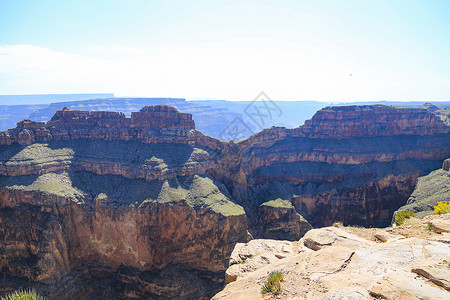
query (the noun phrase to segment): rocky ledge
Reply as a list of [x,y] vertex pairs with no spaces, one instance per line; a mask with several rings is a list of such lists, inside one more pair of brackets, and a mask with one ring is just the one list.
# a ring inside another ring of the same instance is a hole
[[[449,269],[450,259],[450,214],[438,216],[430,216],[423,220],[411,219],[408,225],[395,228],[375,229],[332,227],[311,230],[298,242],[263,240],[253,240],[246,244],[237,244],[232,254],[227,275],[228,284],[225,289],[212,298],[216,300],[227,299],[373,299],[448,299],[450,295],[450,273]],[[284,275],[284,279],[281,283],[281,291],[279,295],[261,296],[261,289],[271,271],[281,271]]]

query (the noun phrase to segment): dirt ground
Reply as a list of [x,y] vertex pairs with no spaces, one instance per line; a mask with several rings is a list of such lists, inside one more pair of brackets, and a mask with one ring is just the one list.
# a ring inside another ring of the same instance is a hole
[[422,219],[411,217],[413,218],[406,219],[405,223],[400,226],[389,227],[385,228],[371,228],[349,227],[339,227],[348,232],[369,240],[382,243],[382,241],[375,237],[375,234],[379,232],[384,231],[394,235],[401,235],[405,237],[413,237],[427,239],[441,235],[427,228],[428,222],[432,221],[436,219],[446,220],[450,220],[450,214],[445,214],[441,215],[431,215],[427,216]]

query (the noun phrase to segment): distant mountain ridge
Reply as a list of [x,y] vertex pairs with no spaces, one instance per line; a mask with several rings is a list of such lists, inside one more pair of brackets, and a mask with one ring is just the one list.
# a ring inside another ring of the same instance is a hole
[[[102,111],[111,111],[122,112],[127,116],[145,106],[163,104],[174,106],[179,110],[192,114],[198,129],[209,136],[223,140],[242,140],[266,128],[273,126],[293,128],[303,125],[306,120],[311,118],[318,110],[330,105],[344,106],[350,103],[330,103],[315,101],[272,101],[268,99],[259,99],[251,101],[203,100],[187,100],[183,98],[156,98],[114,97],[114,94],[51,94],[47,95],[0,95],[0,103],[11,103],[11,99],[15,99],[13,103],[21,103],[21,105],[0,105],[0,131],[15,127],[16,123],[24,119],[30,119],[34,121],[44,122],[49,121],[55,112],[65,107],[75,110]],[[374,102],[358,102],[350,104],[381,104],[406,107],[420,107],[428,102],[372,101]],[[450,102],[429,102],[439,108],[450,107]],[[36,104],[22,105],[32,100],[39,101],[44,104]],[[446,122],[444,110],[440,110],[442,119]]]
[[114,97],[114,93],[84,93],[80,94],[39,94],[17,95],[0,95],[0,104],[14,105],[19,104],[23,105],[40,104],[47,104],[58,101],[72,101],[92,99],[103,98],[109,98]]

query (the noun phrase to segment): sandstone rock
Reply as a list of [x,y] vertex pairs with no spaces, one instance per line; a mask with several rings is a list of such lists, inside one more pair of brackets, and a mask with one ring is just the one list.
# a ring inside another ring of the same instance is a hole
[[443,163],[442,169],[448,171],[450,171],[450,159],[446,159]]
[[449,267],[447,262],[447,265],[427,266],[417,266],[412,269],[411,272],[418,274],[429,280],[433,283],[437,285],[442,287],[448,291],[450,291],[450,272]]
[[287,200],[278,199],[264,203],[258,209],[260,228],[259,236],[267,238],[270,238],[282,240],[298,240],[309,230],[313,228],[301,215],[297,213],[293,205]]
[[328,227],[309,231],[300,242],[313,247],[314,251],[302,251],[295,255],[260,266],[256,269],[242,274],[237,281],[230,283],[212,299],[245,299],[249,297],[256,299],[263,298],[257,294],[269,272],[275,270],[279,270],[283,272],[285,280],[281,284],[283,290],[282,299],[372,299],[372,297],[387,299],[447,299],[449,295],[448,288],[448,262],[450,258],[450,244],[415,238],[406,238],[398,240],[389,240],[384,243],[375,243],[345,232],[342,228]]
[[444,290],[440,289],[428,284],[420,278],[416,278],[409,273],[404,271],[397,271],[390,273],[379,280],[369,290],[370,295],[377,298],[388,299],[439,299],[443,300],[448,299],[449,293]]
[[[6,175],[23,175],[72,167],[97,173],[121,175],[131,178],[144,178],[149,181],[173,178],[180,174],[186,175],[205,174],[224,184],[234,200],[249,208],[252,227],[258,227],[258,217],[257,211],[260,204],[279,197],[289,201],[295,206],[295,212],[283,214],[291,220],[286,223],[280,219],[278,229],[262,228],[268,234],[272,234],[286,225],[292,228],[286,233],[282,233],[280,238],[297,239],[308,228],[302,219],[298,222],[297,213],[314,226],[331,225],[334,221],[369,226],[387,226],[391,221],[391,216],[406,200],[414,188],[415,182],[420,175],[437,168],[440,160],[450,156],[450,141],[448,129],[428,111],[419,109],[403,109],[384,106],[334,107],[322,110],[306,125],[297,129],[273,128],[267,129],[239,143],[225,142],[208,137],[195,130],[192,117],[167,106],[151,106],[134,113],[130,119],[118,112],[85,112],[66,109],[57,112],[47,124],[29,121],[19,122],[17,128],[0,133],[0,144],[11,145],[18,143],[19,133],[27,129],[31,134],[23,134],[22,142],[27,144],[33,141],[32,132],[37,143],[59,143],[64,141],[133,142],[155,145],[171,145],[180,144],[196,148],[194,152],[186,147],[185,153],[192,153],[192,159],[176,165],[160,163],[159,157],[152,161],[151,152],[145,163],[134,163],[143,159],[143,155],[138,154],[129,161],[117,160],[114,155],[80,155],[83,151],[76,151],[72,157],[66,156],[63,162],[59,159],[39,165],[36,159],[20,161],[20,166],[9,162],[14,156],[5,158],[0,166],[0,173]],[[124,144],[116,144],[112,147],[124,148],[129,146]],[[323,132],[324,136],[314,136],[316,131]],[[386,122],[393,124],[380,131]]]
[[[394,135],[430,135],[449,132],[438,117],[424,109],[412,108],[397,108],[389,106],[379,105],[365,106],[327,107],[317,112],[311,120],[306,121],[300,132],[310,137],[319,138],[330,137],[334,139],[340,139],[358,137]],[[423,128],[424,123],[430,124],[429,128]]]
[[449,233],[450,231],[450,220],[441,220],[437,219],[439,220],[433,220],[431,223],[431,230],[432,230],[437,233],[441,233],[445,232]]
[[24,145],[29,145],[34,142],[87,139],[94,140],[137,140],[147,143],[179,143],[188,144],[188,134],[190,130],[195,129],[195,125],[191,114],[178,112],[175,108],[167,105],[156,105],[142,108],[141,111],[132,113],[131,118],[126,118],[123,113],[102,111],[80,111],[67,109],[66,107],[62,110],[56,112],[49,122],[45,123],[26,120],[19,122],[16,128],[0,133],[0,144],[7,145],[13,143],[18,143]]
[[450,155],[450,138],[449,129],[431,112],[421,109],[405,109],[383,106],[328,107],[320,111],[309,121],[299,128],[291,129],[277,127],[264,130],[238,143],[242,157],[240,165],[245,175],[234,178],[230,190],[237,191],[233,196],[237,198],[251,199],[258,205],[281,196],[293,204],[297,212],[305,218],[313,227],[330,226],[337,220],[347,224],[378,227],[387,226],[391,223],[392,214],[407,201],[413,190],[419,176],[439,168],[441,161]]
[[[8,242],[0,244],[0,266],[3,274],[15,282],[21,277],[29,281],[28,286],[37,290],[52,300],[52,291],[69,279],[85,287],[89,286],[67,275],[77,268],[95,261],[112,265],[112,269],[102,280],[90,273],[77,273],[88,281],[104,280],[111,281],[115,279],[120,266],[130,267],[135,275],[124,278],[117,294],[137,288],[142,298],[162,297],[177,298],[182,295],[203,299],[223,284],[223,275],[234,243],[247,240],[247,228],[244,210],[230,201],[209,178],[194,177],[162,182],[151,182],[131,180],[119,177],[106,177],[83,172],[71,173],[47,173],[36,177],[30,182],[19,177],[0,180],[0,239]],[[169,279],[158,282],[160,274],[164,274],[170,266],[179,268],[190,275],[190,280]],[[89,299],[95,291],[87,289],[83,297],[72,296],[65,299]],[[77,289],[68,283],[67,289]]]
[[36,138],[34,134],[31,130],[25,129],[19,132],[17,140],[20,145],[30,145],[36,141]]
[[374,236],[383,243],[393,241],[404,238],[404,236],[399,235],[395,235],[385,231],[381,231],[380,229]]
[[369,294],[367,290],[360,286],[356,285],[356,286],[347,287],[339,290],[333,291],[325,295],[324,298],[326,300],[357,300],[368,299],[372,299]]
[[295,243],[287,241],[278,241],[263,239],[256,239],[245,244],[241,243],[236,244],[230,258],[230,266],[227,270],[225,275],[226,277],[226,282],[229,283],[237,280],[248,272],[251,272],[262,267],[263,266],[294,255],[297,254],[298,249],[298,245]]
[[347,245],[359,245],[370,244],[371,242],[348,233],[340,228],[332,227],[326,227],[328,228],[310,230],[305,235],[300,241],[304,243],[305,246],[311,249],[316,251],[328,246],[344,244]]
[[131,116],[131,122],[132,126],[137,127],[170,127],[190,130],[195,129],[195,125],[191,114],[184,113],[180,113],[177,109],[171,106],[167,105],[157,105],[155,106],[147,106],[143,108],[138,112],[133,112]]

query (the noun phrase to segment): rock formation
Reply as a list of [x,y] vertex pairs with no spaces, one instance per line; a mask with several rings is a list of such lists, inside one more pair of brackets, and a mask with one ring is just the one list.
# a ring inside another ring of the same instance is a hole
[[279,198],[290,200],[298,212],[314,226],[330,225],[336,221],[367,226],[388,226],[394,211],[406,202],[413,190],[418,177],[440,167],[443,160],[450,155],[450,135],[449,130],[438,117],[424,109],[398,108],[379,105],[368,106],[328,107],[321,110],[309,121],[305,125],[295,129],[289,129],[273,127],[262,131],[245,140],[238,143],[241,156],[240,171],[232,182],[233,186],[229,187],[236,199],[250,199],[258,205],[264,202]]
[[[237,244],[231,256],[229,269],[226,271],[228,284],[223,291],[214,296],[212,300],[227,299],[376,299],[448,299],[450,294],[450,273],[449,269],[450,255],[450,214],[438,216],[430,216],[423,220],[413,219],[411,225],[399,228],[377,229],[326,227],[309,231],[299,242],[264,240],[253,240],[245,244]],[[284,279],[281,283],[281,293],[276,296],[262,297],[261,288],[266,281],[269,273],[274,271],[283,272]],[[428,222],[435,231],[423,231],[424,227]]]
[[35,288],[50,299],[101,299],[107,297],[125,298],[186,299],[210,297],[223,286],[229,257],[235,243],[247,241],[249,231],[253,236],[297,240],[312,226],[322,226],[337,221],[368,226],[389,224],[394,211],[404,204],[412,192],[418,177],[441,166],[442,160],[450,156],[450,131],[439,118],[424,109],[405,109],[382,106],[329,107],[320,111],[303,126],[294,129],[272,127],[237,143],[214,139],[196,130],[192,116],[165,105],[143,107],[128,118],[121,113],[60,110],[47,122],[21,121],[15,128],[0,133],[0,240],[0,294],[19,288]]
[[450,159],[446,159],[443,163],[442,168],[434,171],[425,176],[419,177],[412,193],[404,206],[400,207],[394,215],[398,212],[413,211],[417,217],[421,217],[435,213],[434,212],[434,205],[435,207],[439,201],[450,201]]
[[309,230],[313,228],[301,215],[296,212],[295,208],[290,201],[278,199],[262,203],[258,210],[258,214],[259,232],[255,232],[257,236],[261,236],[272,239],[291,240],[298,240]]
[[0,238],[3,242],[0,247],[0,295],[17,288],[34,288],[49,299],[157,298],[204,299],[216,292],[224,283],[223,274],[235,242],[247,240],[247,222],[243,208],[233,203],[225,187],[205,176],[210,154],[205,150],[190,145],[188,134],[195,126],[190,114],[181,113],[168,106],[147,107],[127,118],[122,113],[61,110],[47,123],[21,121],[16,128],[1,133],[0,158]]
[[431,103],[424,103],[421,107],[421,108],[426,109],[434,113],[438,110],[439,110],[441,109],[437,106]]
[[176,108],[166,105],[156,105],[158,106],[144,107],[138,112],[132,113],[131,118],[126,118],[123,113],[114,112],[92,111],[76,111],[65,108],[61,111],[57,111],[50,121],[46,123],[27,120],[22,121],[18,123],[16,128],[2,132],[0,135],[0,145],[10,145],[16,143],[23,145],[29,145],[35,142],[62,141],[73,140],[100,140],[104,141],[117,140],[129,141],[131,140],[140,141],[146,143],[187,143],[187,137],[189,130],[196,128],[191,114],[177,112]]

